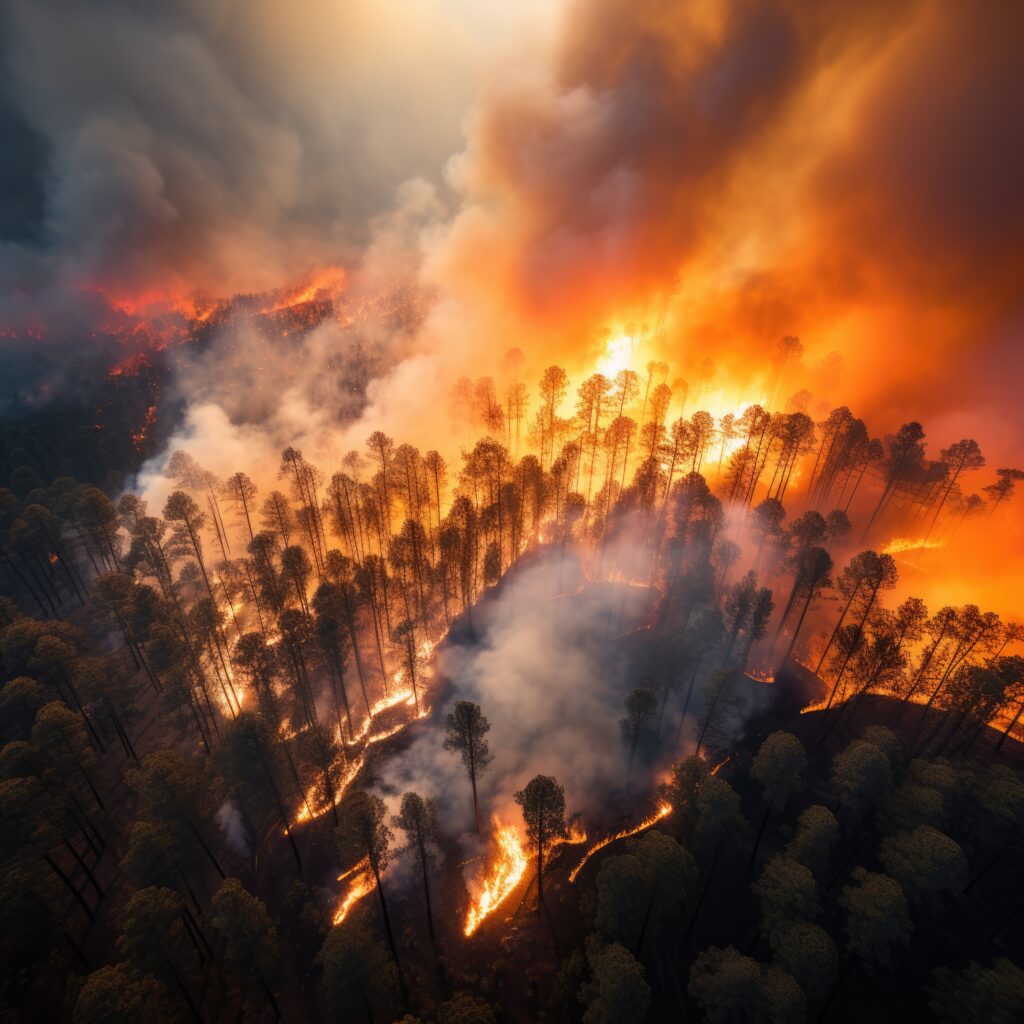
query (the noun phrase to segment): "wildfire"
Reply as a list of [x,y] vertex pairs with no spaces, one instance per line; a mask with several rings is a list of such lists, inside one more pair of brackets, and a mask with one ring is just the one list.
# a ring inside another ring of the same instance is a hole
[[891,540],[881,549],[881,553],[892,555],[918,550],[937,549],[945,546],[945,542],[938,539],[916,539],[897,537]]
[[586,841],[588,837],[586,832],[578,822],[572,822],[569,827],[568,833],[567,837],[558,841],[557,846],[566,845],[578,845]]
[[765,684],[774,684],[776,680],[772,669],[761,669],[759,670],[751,670],[746,673],[749,678],[757,682]]
[[139,352],[125,358],[112,366],[108,372],[108,377],[136,377],[151,363],[146,352]]
[[347,276],[341,267],[328,267],[317,273],[306,283],[288,291],[277,301],[262,310],[266,313],[272,313],[293,308],[311,302],[323,299],[333,299],[344,290]]
[[[823,710],[825,710],[828,705],[826,698],[806,706],[800,710],[800,714],[803,715]],[[843,701],[834,702],[834,706],[838,707]]]
[[[349,761],[341,778],[334,786],[334,802],[336,806],[341,801],[348,789],[361,770],[365,762],[365,757],[362,755]],[[311,808],[307,799],[298,809],[295,814],[295,820],[298,825],[314,818],[318,818],[329,811],[331,807],[330,802],[326,800],[314,803]]]
[[631,366],[634,352],[634,339],[625,332],[608,338],[603,354],[596,364],[596,371],[613,380],[617,373]]
[[494,838],[496,846],[496,855],[493,859],[479,895],[471,906],[465,922],[464,934],[467,938],[472,936],[485,918],[495,911],[507,898],[523,878],[527,868],[529,860],[524,850],[518,830],[513,826],[502,826],[496,816]]
[[[402,722],[390,728],[369,736],[368,743],[373,744],[378,743],[390,738],[403,730],[408,723]],[[425,707],[417,717],[421,718],[430,712]]]
[[156,421],[157,407],[155,404],[149,406],[145,414],[143,422],[138,431],[134,432],[131,436],[132,443],[137,448],[141,448],[145,442],[150,428]]
[[569,874],[569,880],[570,884],[574,883],[577,876],[591,857],[602,849],[614,842],[634,835],[651,827],[672,812],[672,805],[664,801],[659,806],[656,812],[635,826],[606,837],[588,849],[581,860]]
[[[582,859],[570,873],[569,878],[570,884],[574,883],[581,870],[592,856],[612,843],[637,834],[651,827],[672,812],[673,806],[666,801],[662,801],[654,813],[632,828],[622,830],[603,839],[587,850]],[[729,761],[731,757],[727,757],[711,768],[709,774],[714,777]]]
[[337,877],[339,882],[349,878],[348,886],[335,914],[333,921],[333,925],[341,925],[357,902],[373,890],[374,886],[374,878],[367,858],[363,858],[355,867]]

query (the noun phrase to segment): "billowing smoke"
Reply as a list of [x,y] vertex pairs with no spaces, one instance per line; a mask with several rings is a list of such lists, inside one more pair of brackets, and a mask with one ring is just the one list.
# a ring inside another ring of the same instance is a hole
[[[495,761],[478,782],[484,815],[500,813],[506,822],[519,817],[511,796],[537,773],[553,775],[565,786],[569,809],[601,817],[609,794],[625,788],[628,757],[618,725],[630,684],[630,659],[620,638],[650,616],[648,588],[609,584],[585,586],[575,556],[562,557],[554,548],[507,576],[499,589],[472,611],[476,642],[450,644],[439,652],[437,672],[451,682],[450,698],[442,710],[448,710],[456,699],[479,703],[492,726],[487,739]],[[411,789],[440,799],[446,819],[472,829],[473,813],[469,783],[459,756],[442,749],[444,714],[439,714],[432,726],[424,726],[408,750],[381,767],[377,779],[383,789],[397,795]],[[634,780],[646,774],[641,767]]]
[[395,190],[407,179],[423,176],[438,181],[445,158],[458,147],[461,118],[474,93],[478,62],[503,26],[441,2],[337,3],[315,0],[296,11],[268,1],[162,2],[135,8],[110,0],[84,6],[65,0],[40,5],[16,0],[4,6],[4,62],[11,110],[41,143],[43,163],[26,176],[25,189],[41,182],[44,196],[40,244],[24,249],[44,264],[58,284],[144,299],[195,289],[216,295],[265,290],[325,264],[353,257],[370,241],[372,220],[394,204]]
[[[89,288],[133,308],[185,293],[225,294],[271,289],[328,263],[412,278],[440,299],[412,351],[420,362],[413,394],[408,367],[377,387],[367,423],[462,372],[465,359],[521,347],[531,374],[556,355],[572,371],[592,365],[605,330],[646,329],[647,346],[689,380],[712,371],[744,402],[764,396],[766,353],[784,333],[802,336],[806,367],[795,382],[822,403],[845,401],[891,430],[908,406],[950,435],[982,420],[1001,455],[1009,456],[1016,433],[1011,373],[992,374],[993,366],[1019,365],[1021,178],[1020,6],[994,0],[977,11],[916,1],[812,4],[790,0],[711,0],[696,4],[587,0],[484,11],[458,0],[340,5],[320,0],[296,12],[268,2],[165,3],[133,11],[113,2],[32,4],[15,0],[5,12],[5,118],[14,119],[38,159],[21,176],[24,195],[39,195],[34,237],[20,237],[0,254],[4,301],[21,329],[40,305],[85,329]],[[954,400],[942,384],[952,373],[960,384]],[[886,353],[885,380],[874,373],[879,352]],[[423,424],[424,402],[407,419]]]

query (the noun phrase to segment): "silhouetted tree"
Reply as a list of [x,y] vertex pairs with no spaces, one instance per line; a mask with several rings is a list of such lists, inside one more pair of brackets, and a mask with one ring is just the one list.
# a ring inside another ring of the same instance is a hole
[[649,725],[657,712],[658,702],[656,693],[651,689],[640,688],[630,692],[625,701],[626,716],[620,720],[620,728],[628,753],[627,784],[631,773],[636,753],[641,740]]
[[543,904],[543,873],[545,857],[555,842],[568,836],[564,790],[551,776],[537,775],[521,790],[514,794],[515,801],[522,809],[528,839],[537,856],[538,901]]
[[476,827],[478,834],[482,834],[477,788],[477,779],[487,768],[493,759],[485,737],[490,728],[490,724],[479,706],[469,701],[457,701],[453,710],[447,717],[444,749],[459,753],[467,772],[472,787]]
[[399,814],[393,817],[392,823],[404,832],[410,847],[415,850],[421,868],[429,933],[432,941],[436,941],[429,878],[430,872],[429,847],[437,844],[440,834],[437,813],[437,801],[431,797],[425,799],[415,792],[408,792],[403,795]]
[[366,858],[371,871],[379,898],[388,946],[398,969],[399,984],[404,988],[399,960],[381,880],[381,876],[390,861],[390,846],[393,835],[389,828],[384,824],[385,808],[380,798],[363,790],[356,790],[348,795],[342,806],[338,826],[335,832],[340,858],[344,864]]

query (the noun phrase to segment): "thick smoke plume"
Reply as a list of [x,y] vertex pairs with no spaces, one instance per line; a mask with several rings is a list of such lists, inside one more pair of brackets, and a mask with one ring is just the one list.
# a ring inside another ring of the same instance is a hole
[[[452,644],[439,651],[438,672],[451,682],[452,698],[478,702],[493,725],[487,739],[495,761],[478,783],[485,812],[519,817],[510,796],[538,772],[553,775],[565,784],[570,809],[598,814],[610,793],[625,787],[627,756],[617,726],[629,685],[629,665],[618,634],[632,630],[648,614],[649,591],[644,587],[601,585],[585,587],[575,557],[562,558],[555,549],[509,575],[496,594],[473,610],[473,624],[480,638],[473,645]],[[411,788],[440,798],[448,819],[472,826],[472,803],[465,771],[458,756],[442,750],[443,717],[433,727],[426,727],[401,757],[390,760],[380,775],[381,786],[397,795]]]

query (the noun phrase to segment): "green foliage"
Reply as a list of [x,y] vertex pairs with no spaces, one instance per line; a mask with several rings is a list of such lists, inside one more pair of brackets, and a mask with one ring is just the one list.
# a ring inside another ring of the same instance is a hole
[[766,865],[759,879],[753,884],[753,891],[760,901],[762,910],[762,928],[770,935],[776,927],[785,922],[812,920],[821,915],[821,907],[818,896],[818,887],[810,870],[799,862],[781,855],[775,855]]
[[222,883],[212,899],[212,922],[224,938],[224,958],[227,964],[247,976],[254,976],[258,973],[267,973],[271,970],[277,946],[277,934],[264,903],[247,891],[238,879],[228,878]]
[[58,879],[40,858],[23,851],[22,856],[0,869],[0,906],[4,907],[0,919],[0,936],[8,949],[17,949],[18,953],[31,959],[35,953],[42,957],[58,942],[60,929],[64,920],[66,894]]
[[134,892],[122,909],[120,919],[122,933],[118,940],[118,950],[139,973],[151,973],[164,980],[169,973],[183,974],[195,965],[195,951],[187,939],[181,920],[182,902],[177,893],[159,886],[151,886]]
[[929,1008],[941,1019],[957,1024],[1016,1024],[1024,1018],[1024,969],[1006,958],[997,958],[988,969],[973,962],[959,972],[946,967],[934,971],[934,984],[929,989]]
[[888,756],[875,745],[865,740],[855,739],[832,760],[832,784],[853,820],[859,818],[863,812],[875,805],[891,787],[892,779]]
[[124,775],[128,783],[138,796],[145,816],[151,820],[184,824],[207,817],[212,808],[212,796],[208,780],[203,773],[201,764],[194,760],[186,758],[177,750],[159,750],[145,757],[140,765],[129,769]]
[[764,740],[751,766],[751,775],[763,788],[766,800],[776,811],[784,807],[791,795],[803,786],[803,776],[807,763],[806,754],[799,740],[787,731],[775,731]]
[[61,701],[51,701],[38,711],[32,731],[32,741],[49,755],[51,763],[65,780],[75,770],[90,766],[96,759],[89,742],[84,721],[81,715],[71,710]]
[[20,676],[5,683],[0,691],[0,735],[8,740],[25,739],[29,737],[36,714],[46,701],[44,688],[35,680],[25,676]]
[[894,732],[884,725],[871,725],[862,732],[861,737],[864,741],[872,744],[884,753],[892,763],[899,753],[901,744]]
[[944,799],[942,793],[909,777],[893,790],[883,804],[879,816],[881,828],[886,832],[893,832],[913,829],[921,825],[939,827],[944,823],[945,815]]
[[797,981],[809,1003],[820,1003],[827,995],[835,979],[838,965],[838,954],[835,944],[827,932],[820,926],[810,921],[782,923],[772,930],[769,939],[775,964]]
[[151,975],[139,975],[124,964],[112,964],[94,971],[86,978],[74,1006],[73,1024],[137,1024],[141,1021],[169,1022],[175,1019],[162,985]]
[[823,805],[811,805],[799,815],[796,833],[785,849],[786,856],[806,866],[818,881],[822,881],[828,869],[832,852],[839,837],[839,825],[833,814]]
[[762,964],[740,953],[732,946],[722,949],[711,946],[698,956],[691,969],[688,990],[700,1007],[708,1024],[799,1024],[806,1019],[806,1001],[795,979],[778,967]]
[[658,698],[653,690],[639,687],[628,694],[625,703],[626,716],[620,720],[620,728],[624,743],[629,753],[631,764],[638,744],[648,724],[657,712]]
[[714,751],[720,749],[730,737],[740,711],[740,699],[736,692],[737,682],[739,675],[734,669],[716,671],[708,682],[701,690],[701,712],[699,720],[697,754],[705,744]]
[[408,792],[403,795],[399,813],[393,817],[392,824],[401,829],[405,834],[410,845],[425,845],[438,842],[440,835],[440,828],[438,820],[438,807],[436,798],[424,798],[414,792]]
[[604,945],[592,939],[588,941],[587,956],[592,977],[580,989],[580,999],[587,1005],[583,1017],[584,1024],[644,1024],[650,999],[650,988],[645,980],[643,967],[627,949],[616,943]]
[[496,1018],[490,1005],[484,1001],[476,998],[468,992],[460,991],[455,993],[452,999],[440,1005],[437,1014],[438,1024],[496,1024]]
[[1009,836],[1024,826],[1024,783],[1018,773],[1008,766],[992,765],[986,768],[977,779],[971,795],[975,802],[974,806],[978,812],[976,827],[981,838],[989,843],[1002,842]]
[[154,885],[170,888],[176,887],[179,882],[176,866],[179,853],[177,842],[173,833],[164,825],[141,821],[133,824],[130,830],[128,849],[121,863],[123,868],[143,887]]
[[697,814],[693,835],[693,849],[698,860],[707,862],[716,855],[724,839],[728,836],[732,842],[737,844],[743,840],[748,830],[748,824],[742,813],[740,799],[728,782],[718,776],[709,776],[699,790],[695,801]]
[[967,879],[967,862],[962,850],[956,842],[942,832],[927,825],[921,825],[911,831],[904,831],[883,840],[881,848],[881,859],[888,873],[899,882],[911,901],[936,907],[942,894],[960,895]]
[[317,958],[323,969],[322,981],[329,1001],[341,1021],[351,1019],[364,1001],[371,1002],[388,994],[393,987],[396,974],[395,967],[382,942],[366,927],[354,919],[329,931]]
[[443,743],[444,749],[458,753],[462,759],[467,772],[478,777],[493,760],[485,737],[491,727],[489,722],[478,705],[468,701],[457,701],[452,712],[446,718],[446,737]]
[[674,839],[662,833],[652,830],[632,842],[627,853],[606,859],[598,873],[594,905],[593,926],[602,937],[636,949],[646,933],[655,934],[662,921],[676,913],[693,891],[697,878],[697,870],[692,858]]
[[575,949],[562,963],[553,979],[549,1007],[553,1019],[562,1022],[578,1021],[581,1017],[582,1009],[579,994],[587,969],[586,961],[581,949]]
[[708,764],[703,758],[693,755],[676,762],[673,766],[669,781],[661,785],[658,795],[673,808],[671,821],[675,824],[679,833],[686,835],[692,831],[697,815],[696,795],[710,775]]
[[899,882],[887,875],[870,872],[863,868],[856,868],[851,875],[852,882],[844,887],[838,901],[847,914],[846,930],[849,949],[870,965],[877,964],[891,969],[895,962],[893,954],[896,946],[908,944],[912,925],[909,916],[906,898]]

